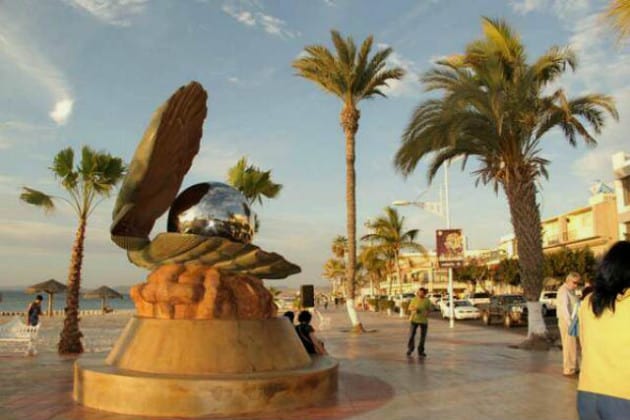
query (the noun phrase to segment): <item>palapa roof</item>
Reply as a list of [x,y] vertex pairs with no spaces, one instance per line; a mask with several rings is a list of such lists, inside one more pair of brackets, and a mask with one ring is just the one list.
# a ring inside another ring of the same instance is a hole
[[89,291],[83,293],[83,297],[87,299],[118,298],[123,298],[123,295],[117,291],[109,287],[105,286],[98,287],[100,288]]
[[30,294],[43,292],[52,294],[57,293],[66,292],[67,286],[59,282],[54,279],[47,280],[47,281],[30,286],[26,289],[26,293]]

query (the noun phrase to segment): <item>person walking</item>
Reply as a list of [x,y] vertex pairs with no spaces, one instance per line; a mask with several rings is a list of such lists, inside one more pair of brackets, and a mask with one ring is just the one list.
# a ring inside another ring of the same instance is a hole
[[415,348],[415,338],[418,327],[420,327],[420,337],[418,345],[418,353],[419,357],[426,357],[425,348],[425,342],[428,329],[428,315],[431,308],[431,301],[426,297],[427,291],[425,288],[419,288],[415,296],[409,304],[410,318],[409,338],[407,346],[407,356],[411,356]]
[[27,326],[36,326],[39,322],[39,318],[42,313],[41,304],[43,300],[43,295],[37,295],[34,301],[30,303],[27,309]]
[[592,292],[586,297],[579,310],[579,336],[582,349],[582,363],[578,385],[578,394],[577,403],[580,420],[630,420],[630,323],[630,241],[618,241],[605,255],[598,269]]
[[569,334],[569,327],[574,309],[579,300],[575,293],[581,278],[580,274],[576,272],[570,272],[567,276],[563,285],[558,289],[556,301],[556,312],[561,340],[563,357],[563,375],[570,376],[577,374],[579,370],[578,366],[577,351],[577,338]]

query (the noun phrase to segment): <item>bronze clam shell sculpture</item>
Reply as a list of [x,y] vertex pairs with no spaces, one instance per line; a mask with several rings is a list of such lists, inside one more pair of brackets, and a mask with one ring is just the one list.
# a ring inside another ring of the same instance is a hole
[[[253,236],[253,213],[239,192],[222,183],[203,183],[192,186],[176,197],[183,180],[199,150],[203,123],[207,113],[207,93],[197,81],[180,88],[162,105],[156,110],[136,150],[116,201],[111,229],[112,240],[119,246],[127,250],[129,260],[135,265],[152,270],[166,264],[204,264],[228,273],[250,275],[263,279],[279,279],[300,272],[300,267],[284,259],[281,255],[263,250],[251,243]],[[156,220],[170,208],[167,233],[159,233],[152,241],[149,236]]]

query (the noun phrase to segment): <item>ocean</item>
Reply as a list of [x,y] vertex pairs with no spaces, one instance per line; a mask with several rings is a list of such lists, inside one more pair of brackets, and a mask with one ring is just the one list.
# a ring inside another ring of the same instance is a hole
[[[37,294],[27,294],[21,291],[11,290],[0,290],[2,298],[0,302],[0,312],[5,311],[13,312],[14,311],[26,311],[28,306],[34,299]],[[134,305],[128,294],[123,294],[123,299],[108,299],[107,304],[114,309],[135,309]],[[101,309],[101,299],[88,299],[80,298],[79,307],[80,310]],[[54,294],[53,310],[63,310],[65,306],[65,293]],[[42,308],[45,312],[48,307],[48,295],[44,293],[40,293],[44,298],[42,304]]]

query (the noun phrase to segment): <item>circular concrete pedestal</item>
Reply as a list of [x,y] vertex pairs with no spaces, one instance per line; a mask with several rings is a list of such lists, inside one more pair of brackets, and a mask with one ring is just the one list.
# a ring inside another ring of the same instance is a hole
[[327,356],[309,357],[291,324],[285,317],[257,320],[170,320],[134,317],[128,324],[105,361],[84,357],[75,363],[73,397],[78,403],[93,408],[123,414],[150,416],[197,417],[208,415],[234,415],[308,406],[328,398],[336,393],[338,362]]
[[161,374],[151,374],[121,370],[108,365],[101,361],[83,358],[75,363],[73,397],[78,403],[93,408],[122,414],[152,416],[198,417],[208,415],[235,415],[308,406],[331,397],[337,391],[338,363],[328,356],[313,357],[310,366],[294,370],[241,374],[207,375],[200,376]]

